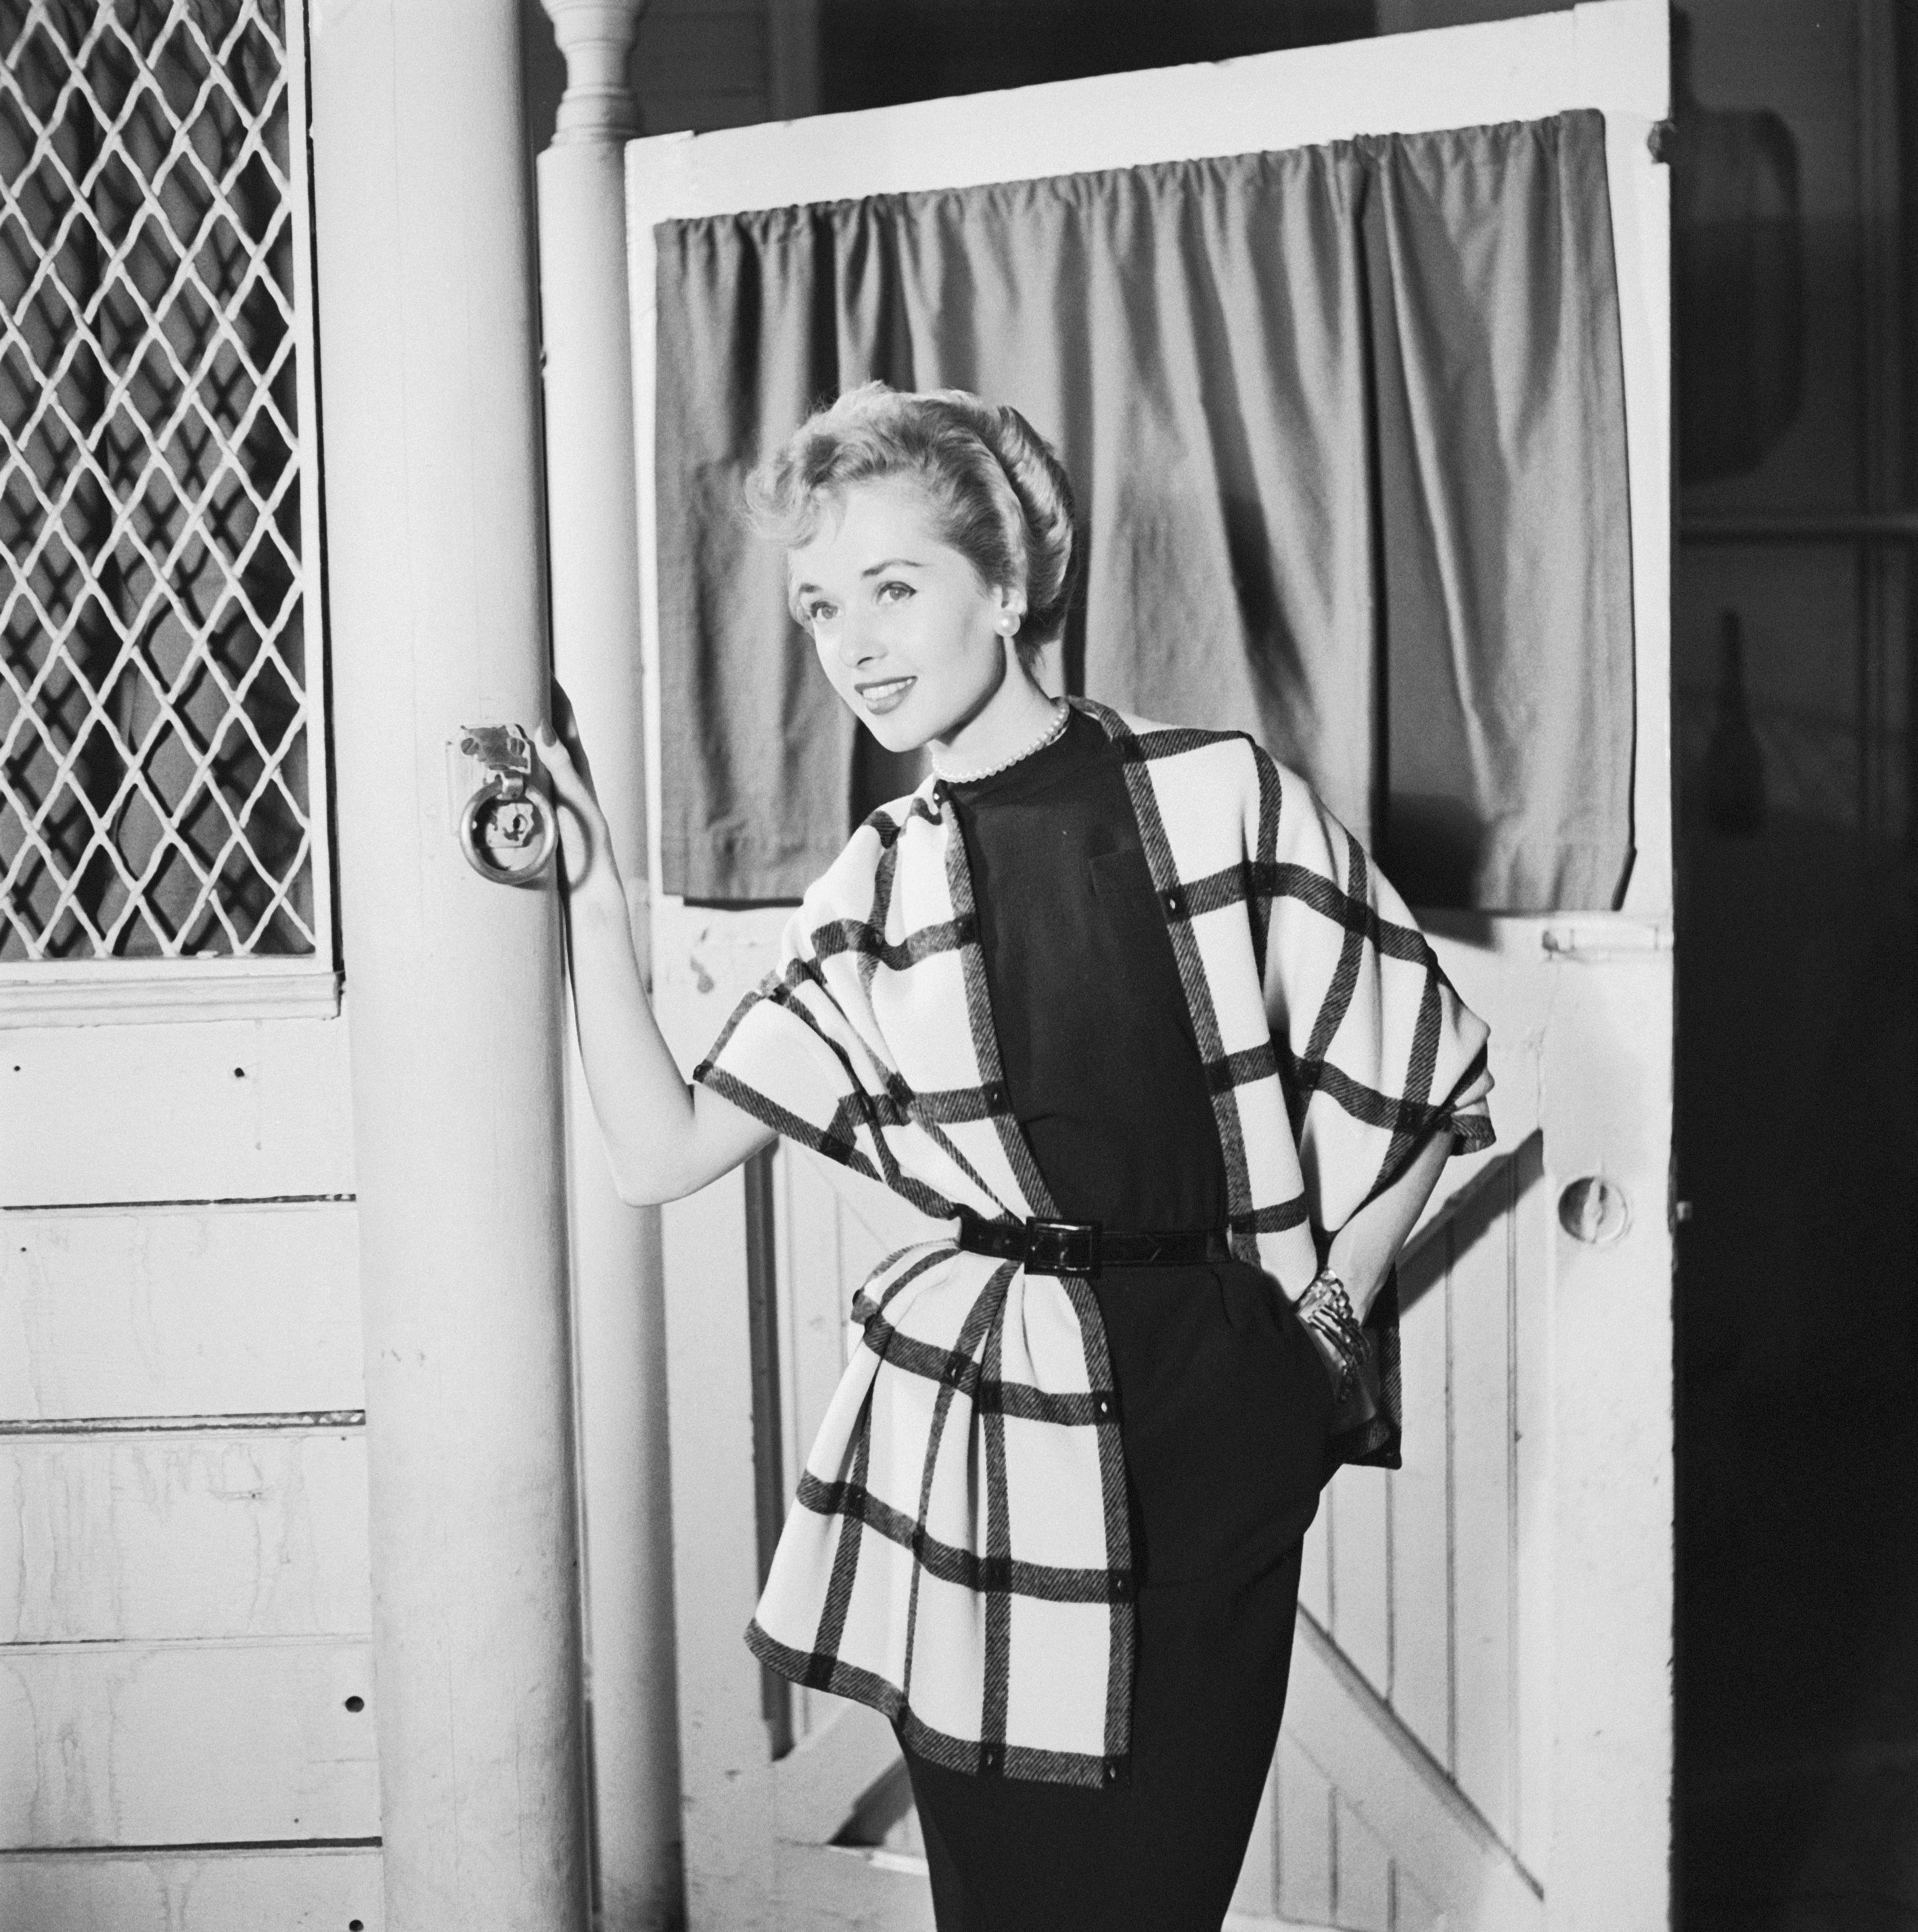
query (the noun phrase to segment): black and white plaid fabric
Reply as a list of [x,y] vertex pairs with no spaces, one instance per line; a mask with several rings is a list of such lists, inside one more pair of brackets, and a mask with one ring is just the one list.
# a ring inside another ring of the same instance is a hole
[[[748,1641],[761,1660],[793,1680],[877,1706],[923,1756],[958,1770],[1097,1786],[1127,1775],[1134,1626],[1133,1579],[1117,1404],[1096,1301],[1086,1283],[958,1250],[948,1236],[889,1256],[857,1292],[851,1312],[863,1333],[810,1455]],[[1448,1132],[1459,1149],[1490,1143],[1485,1025],[1460,1002],[1398,898],[1305,785],[1242,735],[1159,728],[1083,703],[1125,756],[1129,791],[1209,1082],[1227,1172],[1230,1246],[1296,1297],[1316,1273],[1321,1241],[1394,1177],[1429,1132]],[[739,1006],[694,1077],[787,1136],[893,1189],[934,1218],[1050,1216],[1055,1210],[1009,1105],[996,1042],[963,840],[941,785],[934,782],[869,818],[791,920],[777,970]],[[1374,1338],[1383,1354],[1384,1411],[1337,1448],[1344,1459],[1397,1464],[1396,1318],[1385,1294]]]

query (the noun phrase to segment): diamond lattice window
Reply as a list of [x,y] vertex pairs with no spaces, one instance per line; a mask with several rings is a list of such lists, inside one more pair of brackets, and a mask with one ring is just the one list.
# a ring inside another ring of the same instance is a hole
[[305,350],[303,174],[304,106],[280,0],[0,0],[0,964],[327,955],[316,630],[304,556],[302,490],[313,491],[301,434]]

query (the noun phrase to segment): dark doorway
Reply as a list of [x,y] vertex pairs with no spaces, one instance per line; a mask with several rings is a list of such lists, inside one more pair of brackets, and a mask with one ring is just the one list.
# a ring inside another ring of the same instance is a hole
[[1689,0],[1680,27],[1673,153],[1681,497],[1674,646],[1680,752],[1680,1123],[1681,1379],[1678,1700],[1682,1897],[1690,1932],[1872,1932],[1918,1924],[1918,1556],[1906,1528],[1918,1511],[1918,1343],[1913,1235],[1918,1156],[1908,1096],[1918,1076],[1910,725],[1918,538],[1914,487],[1914,10],[1909,7]]

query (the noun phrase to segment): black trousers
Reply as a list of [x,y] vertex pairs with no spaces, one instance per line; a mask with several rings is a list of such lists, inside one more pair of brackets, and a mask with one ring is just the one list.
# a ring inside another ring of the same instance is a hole
[[1315,1512],[1332,1405],[1329,1376],[1271,1281],[1241,1264],[1112,1273],[1098,1288],[1121,1396],[1140,1588],[1128,1778],[1118,1787],[1095,1790],[956,1773],[906,1754],[928,1854],[939,1932],[1215,1932],[1229,1904],[1276,1743],[1289,1672],[1303,1534]]

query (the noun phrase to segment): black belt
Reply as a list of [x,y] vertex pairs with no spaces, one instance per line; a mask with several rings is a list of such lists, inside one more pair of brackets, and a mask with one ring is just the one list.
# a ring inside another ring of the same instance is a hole
[[958,1245],[965,1251],[1020,1262],[1031,1273],[1096,1276],[1104,1267],[1172,1266],[1231,1258],[1226,1235],[1217,1230],[1124,1231],[1107,1229],[1097,1222],[1071,1222],[1034,1217],[1023,1222],[987,1222],[962,1209]]

